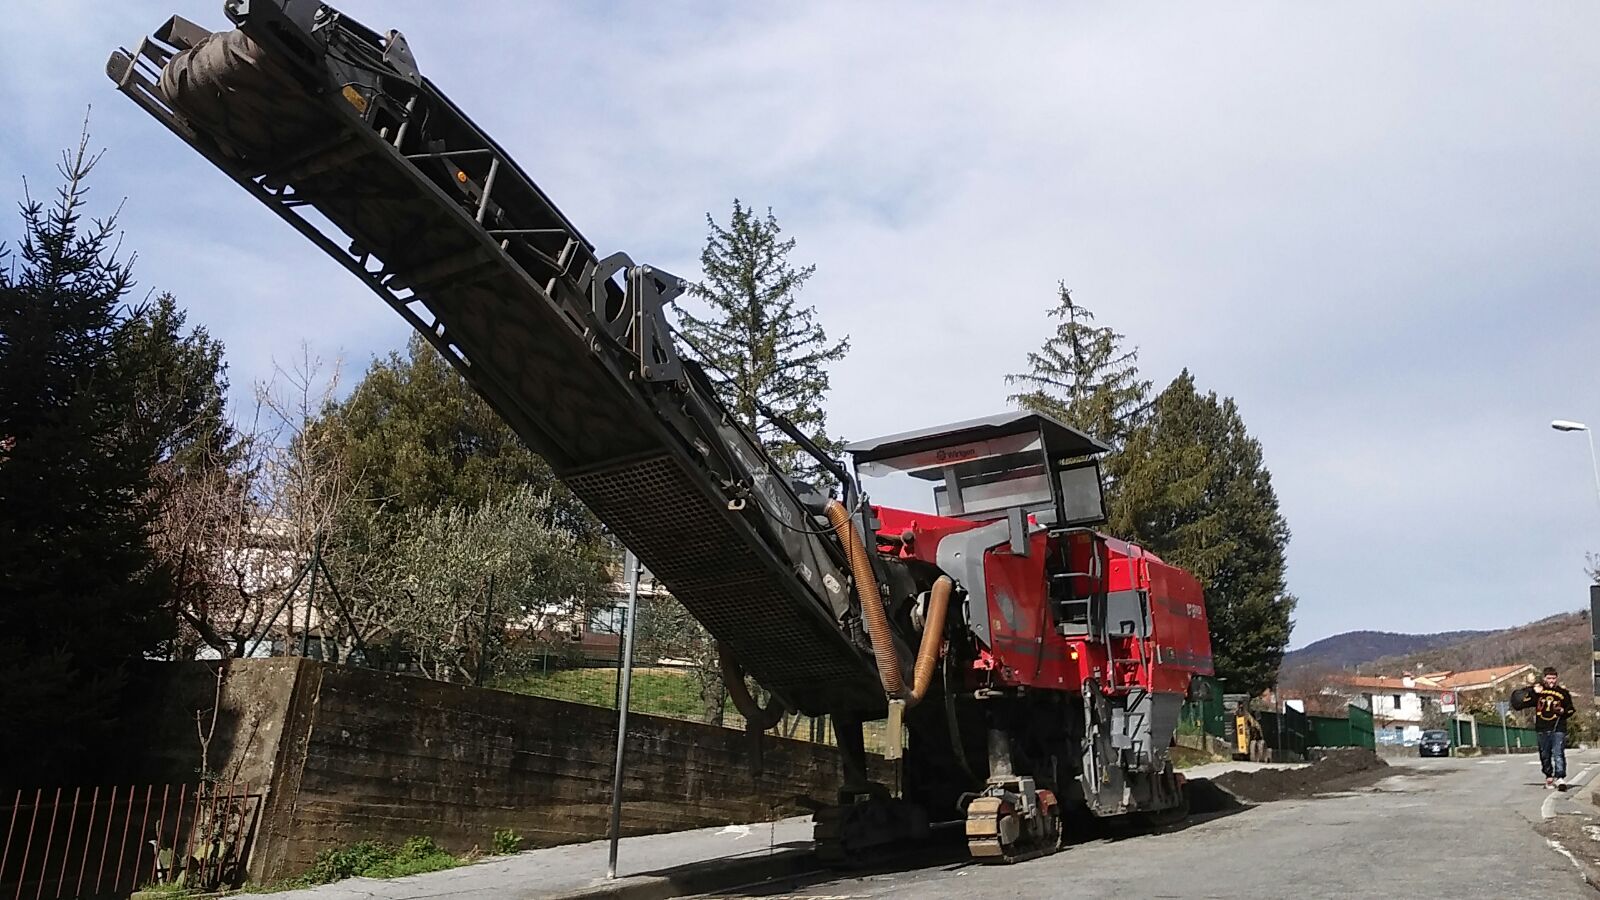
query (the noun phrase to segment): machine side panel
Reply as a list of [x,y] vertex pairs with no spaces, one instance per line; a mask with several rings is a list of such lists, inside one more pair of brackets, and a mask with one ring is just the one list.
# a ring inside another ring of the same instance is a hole
[[1066,639],[1056,631],[1056,621],[1049,608],[1047,590],[1050,539],[1040,530],[1028,537],[1029,554],[1015,555],[1008,546],[999,546],[985,554],[984,565],[989,597],[991,640],[990,649],[998,664],[1001,683],[1076,692],[1093,660],[1083,652],[1083,641]]
[[1212,657],[1208,623],[1201,586],[1194,577],[1183,571],[1160,562],[1148,562],[1147,567],[1151,611],[1154,628],[1155,658],[1153,689],[1159,692],[1181,693],[1187,691],[1191,675],[1212,675]]

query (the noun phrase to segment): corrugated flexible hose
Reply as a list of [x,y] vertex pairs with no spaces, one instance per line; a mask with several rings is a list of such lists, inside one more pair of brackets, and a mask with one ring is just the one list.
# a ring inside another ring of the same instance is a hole
[[876,576],[872,569],[866,546],[856,533],[847,510],[838,500],[830,500],[824,510],[846,552],[857,596],[873,650],[885,695],[891,699],[904,699],[904,689],[899,660],[895,648]]
[[906,699],[908,707],[915,706],[924,698],[933,679],[934,670],[939,656],[949,604],[955,583],[949,576],[941,575],[932,587],[914,671],[912,691]]
[[[886,695],[890,700],[902,700],[907,708],[916,706],[928,693],[940,653],[950,600],[954,590],[954,581],[941,574],[932,587],[909,692],[905,687],[890,633],[887,616],[865,546],[857,537],[847,511],[838,501],[830,501],[826,513],[847,551],[853,578]],[[773,697],[763,709],[746,688],[743,670],[727,647],[718,645],[721,674],[733,705],[755,730],[765,730],[776,724],[786,712],[783,704]]]
[[838,500],[830,500],[825,509],[828,518],[846,551],[854,584],[886,696],[892,700],[903,700],[908,707],[916,705],[927,693],[940,650],[949,601],[954,585],[949,576],[940,576],[933,587],[915,665],[911,691],[906,690],[887,615],[875,574],[872,569],[867,547],[857,535],[846,508]]

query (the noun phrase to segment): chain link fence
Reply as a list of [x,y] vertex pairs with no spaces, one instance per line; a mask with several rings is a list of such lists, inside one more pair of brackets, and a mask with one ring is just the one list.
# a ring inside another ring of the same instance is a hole
[[[745,731],[746,719],[734,708],[722,680],[714,640],[665,589],[646,577],[641,583],[633,650],[629,713],[678,719]],[[627,618],[626,586],[617,584],[613,601],[591,607],[580,622],[564,631],[565,645],[545,645],[515,668],[504,667],[487,686],[530,695],[615,709],[618,705]],[[776,736],[837,746],[837,741],[830,719],[789,713],[768,732]],[[884,721],[865,723],[865,740],[868,751],[882,752],[886,744]],[[752,693],[765,704],[767,698],[752,684]]]
[[[334,579],[335,572],[315,554],[303,568],[310,575],[297,579],[248,643],[247,656],[298,656],[602,707],[617,709],[628,618],[628,589],[619,560],[609,588],[598,598],[535,604],[497,592],[493,577],[467,573],[450,592],[448,614],[406,624],[408,628],[357,628],[341,608],[346,595],[361,590]],[[747,723],[735,708],[722,681],[716,641],[648,571],[641,578],[633,646],[630,712],[689,721],[744,731]],[[780,737],[838,745],[829,718],[790,714],[768,731]],[[886,745],[886,722],[866,722],[863,735],[868,751],[882,753]],[[765,695],[753,681],[746,687],[765,705]],[[380,606],[366,599],[361,608]]]

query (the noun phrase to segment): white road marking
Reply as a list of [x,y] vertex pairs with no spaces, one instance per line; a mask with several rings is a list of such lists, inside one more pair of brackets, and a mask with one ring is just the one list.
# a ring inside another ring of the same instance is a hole
[[1564,847],[1559,841],[1552,838],[1547,838],[1547,843],[1554,849],[1566,857],[1587,881],[1587,874],[1582,865],[1573,854]]

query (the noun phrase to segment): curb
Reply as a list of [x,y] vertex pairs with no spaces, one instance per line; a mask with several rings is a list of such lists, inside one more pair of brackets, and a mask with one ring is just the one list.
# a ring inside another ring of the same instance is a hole
[[597,883],[588,887],[545,896],[547,900],[663,900],[727,890],[766,881],[809,874],[822,868],[810,849],[787,849],[756,857],[737,857],[684,866],[670,873],[634,875]]
[[[1588,795],[1593,802],[1600,803],[1594,792],[1600,784],[1600,779],[1595,778],[1595,773],[1600,770],[1600,761],[1585,766],[1573,780],[1565,793],[1570,794],[1572,802],[1581,806],[1584,796]],[[1563,796],[1561,792],[1546,797],[1541,806],[1541,818],[1547,820],[1557,814],[1554,809],[1555,802]]]
[[[1556,797],[1549,797],[1541,806],[1542,821],[1539,830],[1549,846],[1570,861],[1587,884],[1595,888],[1600,888],[1600,865],[1587,853],[1574,853],[1566,843],[1552,831],[1559,833],[1562,826],[1552,820],[1564,817],[1553,810],[1553,803]],[[1571,811],[1586,818],[1600,813],[1600,811],[1584,811],[1591,803],[1600,807],[1600,777],[1595,777],[1600,771],[1600,761],[1586,766],[1580,771],[1571,801],[1578,809]],[[1566,838],[1570,841],[1573,836],[1568,834]]]

